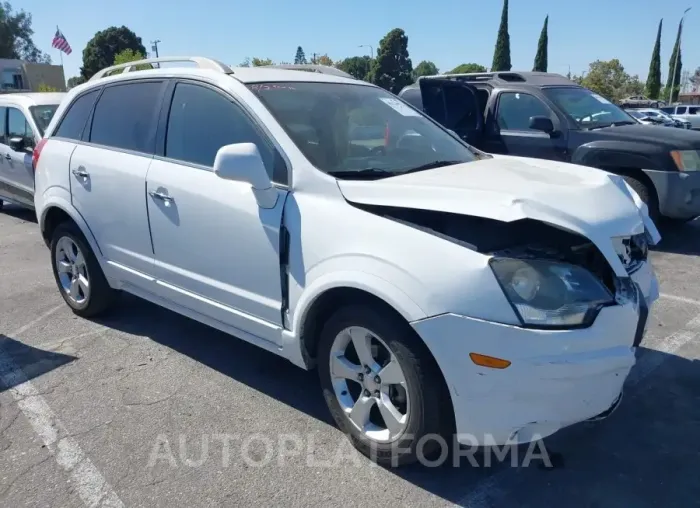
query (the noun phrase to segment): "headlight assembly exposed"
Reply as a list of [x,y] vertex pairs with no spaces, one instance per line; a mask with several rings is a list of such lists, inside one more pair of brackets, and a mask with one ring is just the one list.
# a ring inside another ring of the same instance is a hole
[[700,171],[700,151],[692,150],[685,150],[681,151],[672,151],[671,155],[676,165],[680,171],[688,172],[691,171]]
[[524,326],[540,328],[554,328],[588,326],[592,323],[601,307],[612,303],[614,299],[609,290],[592,274],[586,269],[570,264],[544,260],[534,260],[496,257],[490,260],[490,265],[504,292]]

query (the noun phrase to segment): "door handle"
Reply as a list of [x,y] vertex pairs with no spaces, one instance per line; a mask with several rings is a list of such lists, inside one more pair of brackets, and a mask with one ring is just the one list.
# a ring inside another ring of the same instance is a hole
[[158,199],[168,204],[175,200],[170,196],[162,192],[158,191],[149,191],[148,194],[152,197],[156,199]]
[[11,156],[8,152],[6,155],[5,153],[5,157],[7,160],[11,160],[12,157]]
[[86,171],[84,167],[80,166],[79,168],[75,169],[72,170],[72,172],[76,177],[83,178],[88,178],[90,174]]

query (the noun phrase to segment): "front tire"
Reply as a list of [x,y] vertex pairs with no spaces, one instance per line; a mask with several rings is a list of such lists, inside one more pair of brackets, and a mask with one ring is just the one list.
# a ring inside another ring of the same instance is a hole
[[449,450],[451,403],[444,403],[449,400],[439,368],[425,346],[406,322],[389,310],[370,305],[358,304],[341,308],[328,319],[322,330],[318,348],[319,374],[325,400],[336,423],[361,453],[380,464],[390,466],[409,464]]
[[630,176],[623,176],[624,179],[631,188],[639,195],[641,199],[647,206],[649,211],[649,215],[653,222],[658,225],[661,216],[658,201],[655,192],[651,189],[643,182]]
[[105,311],[114,300],[115,292],[109,285],[99,264],[91,248],[78,227],[73,222],[65,222],[56,227],[51,240],[51,255],[54,277],[60,292],[64,300],[75,314],[84,317],[93,317]]

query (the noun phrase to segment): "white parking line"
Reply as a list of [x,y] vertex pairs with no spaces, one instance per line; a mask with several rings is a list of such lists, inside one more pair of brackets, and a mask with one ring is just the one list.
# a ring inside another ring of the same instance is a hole
[[663,298],[682,303],[688,303],[686,304],[696,305],[700,306],[700,300],[697,300],[681,296],[674,295],[670,294],[662,293],[659,295]]
[[[68,473],[80,497],[87,507],[98,507],[123,508],[123,503],[106,480],[82,450],[76,441],[69,436],[64,426],[20,368],[5,350],[0,340],[0,383],[6,387],[29,422],[34,430],[41,438],[49,451],[54,457],[59,466]],[[57,311],[65,305],[60,305],[15,331],[10,337],[14,338]]]
[[[672,334],[662,338],[652,339],[643,346],[665,354],[646,354],[639,359],[627,382],[627,386],[636,386],[670,358],[672,354],[689,342],[700,339],[700,313],[686,324],[683,328]],[[467,508],[489,508],[506,497],[507,492],[503,484],[513,475],[518,473],[518,468],[506,468],[479,483],[453,506]]]

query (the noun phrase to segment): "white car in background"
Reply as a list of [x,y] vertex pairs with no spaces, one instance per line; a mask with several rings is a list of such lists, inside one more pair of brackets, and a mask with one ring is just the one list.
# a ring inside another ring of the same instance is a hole
[[32,166],[32,156],[34,148],[42,137],[65,93],[13,93],[0,95],[0,209],[5,201],[12,202],[28,208],[34,208],[34,174]]
[[663,120],[666,125],[675,127],[688,129],[692,128],[691,123],[686,120],[682,120],[675,118],[668,114],[658,109],[637,109],[636,111],[642,114],[652,118],[657,118]]
[[658,108],[665,113],[671,115],[674,119],[678,119],[682,121],[690,122],[692,130],[700,130],[700,106],[696,105],[674,105]]
[[[574,423],[609,414],[617,405],[659,287],[646,253],[661,238],[640,198],[622,178],[597,169],[537,159],[490,155],[476,150],[388,91],[364,82],[322,72],[311,73],[275,68],[233,68],[204,57],[150,59],[110,68],[70,91],[35,151],[37,216],[60,294],[76,315],[90,317],[106,310],[121,289],[257,345],[306,369],[318,367],[322,390],[334,420],[361,452],[383,464],[409,463],[437,450],[455,434],[466,444],[530,442]],[[380,126],[372,139],[355,139],[352,117]],[[132,70],[138,64],[190,61],[198,66]]]

